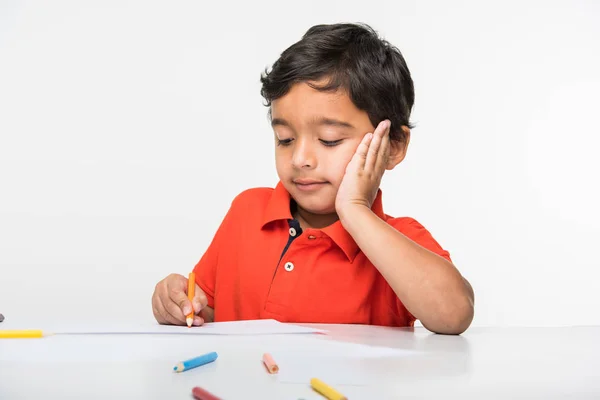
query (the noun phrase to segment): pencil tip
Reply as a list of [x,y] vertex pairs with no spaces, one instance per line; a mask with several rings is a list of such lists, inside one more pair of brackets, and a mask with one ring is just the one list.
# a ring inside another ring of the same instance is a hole
[[188,327],[191,327],[193,323],[193,318],[187,318],[186,321]]

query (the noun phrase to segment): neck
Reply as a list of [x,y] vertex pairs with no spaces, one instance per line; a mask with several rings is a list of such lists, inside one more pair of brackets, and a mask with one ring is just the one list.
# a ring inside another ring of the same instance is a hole
[[335,213],[327,214],[317,214],[311,213],[301,208],[296,205],[292,209],[292,213],[293,217],[299,221],[302,228],[306,228],[321,229],[333,224],[339,220],[339,216]]

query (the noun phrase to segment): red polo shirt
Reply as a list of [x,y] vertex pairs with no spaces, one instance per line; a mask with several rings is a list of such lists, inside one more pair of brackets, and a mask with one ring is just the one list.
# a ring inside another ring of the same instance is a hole
[[[339,221],[323,229],[301,229],[298,221],[293,219],[290,209],[290,195],[280,182],[275,188],[258,188],[245,191],[236,197],[207,250],[194,269],[197,283],[207,295],[209,305],[215,309],[215,321],[224,321],[272,318],[284,322],[329,323],[347,323],[392,326],[412,326],[415,319],[407,310],[383,277],[363,253]],[[449,260],[448,252],[443,250],[424,227],[411,218],[393,218],[384,214],[380,190],[372,207],[373,212],[397,230],[418,244]]]

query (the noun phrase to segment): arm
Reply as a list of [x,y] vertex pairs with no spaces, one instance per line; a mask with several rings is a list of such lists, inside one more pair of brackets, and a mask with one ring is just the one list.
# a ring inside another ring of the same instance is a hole
[[408,311],[421,321],[426,328],[436,333],[458,334],[467,329],[473,319],[473,291],[470,285],[450,262],[420,246],[389,225],[372,212],[371,206],[376,196],[384,170],[393,168],[404,158],[407,143],[396,143],[390,147],[390,122],[386,120],[381,122],[373,133],[366,134],[347,167],[336,197],[336,211],[342,224],[354,239],[357,244],[386,280]]
[[474,312],[474,293],[469,283],[461,275],[452,263],[417,244],[379,218],[368,207],[357,205],[351,208],[346,208],[340,219],[344,227],[354,239],[357,244],[382,275],[408,310],[428,329],[433,332],[448,334],[459,334],[465,331],[472,321]]

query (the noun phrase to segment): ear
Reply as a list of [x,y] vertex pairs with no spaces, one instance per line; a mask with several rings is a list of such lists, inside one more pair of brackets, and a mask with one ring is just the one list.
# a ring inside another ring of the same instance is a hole
[[386,168],[387,170],[391,170],[404,160],[410,140],[410,129],[406,126],[403,125],[401,128],[403,132],[405,137],[405,141],[390,140],[390,151],[388,161]]

